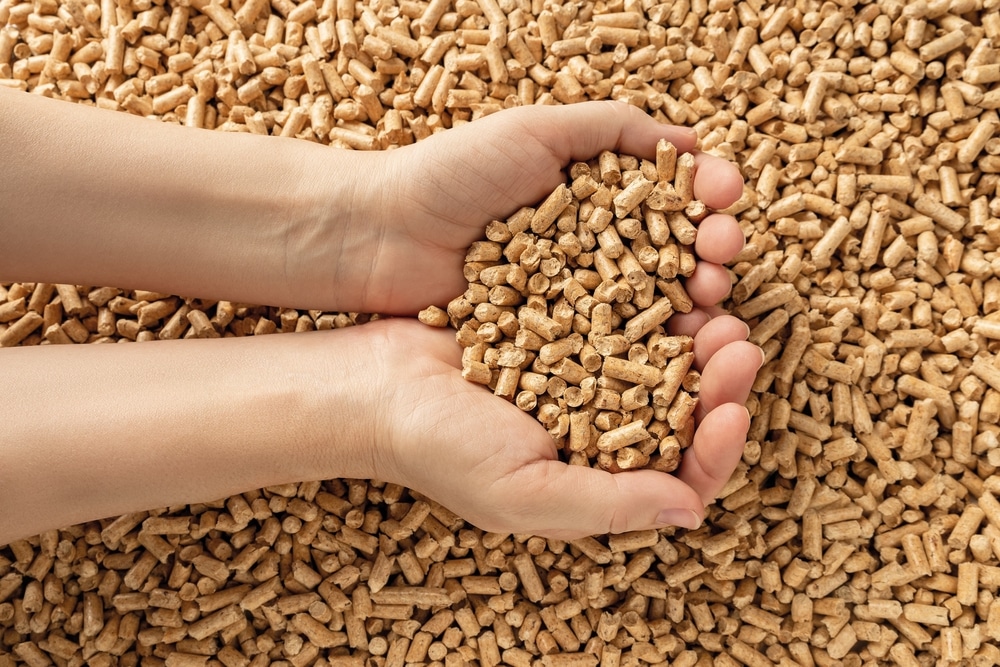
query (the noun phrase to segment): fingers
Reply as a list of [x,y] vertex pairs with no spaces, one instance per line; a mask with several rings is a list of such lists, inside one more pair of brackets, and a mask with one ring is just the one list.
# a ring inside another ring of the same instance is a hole
[[708,306],[717,304],[728,295],[733,283],[729,271],[721,265],[731,261],[744,246],[744,235],[734,217],[726,215],[714,214],[707,217],[699,223],[695,246],[695,251],[699,259],[693,274],[685,280],[685,287],[690,297],[698,306]]
[[685,453],[676,476],[698,493],[704,506],[710,504],[731,476],[742,454],[750,421],[748,413],[741,404],[728,403],[719,406],[707,415],[698,426],[692,445]]
[[694,185],[694,191],[695,197],[703,202],[710,208],[718,210],[725,209],[734,203],[742,195],[743,179],[738,168],[733,163],[718,157],[698,152],[695,156],[696,171]]
[[668,321],[666,327],[670,335],[685,335],[694,337],[710,320],[728,315],[728,311],[718,306],[700,306],[693,309],[690,313],[678,314],[673,315]]
[[589,160],[605,149],[651,159],[655,156],[656,142],[665,137],[682,152],[693,150],[697,136],[693,130],[662,124],[632,105],[611,101],[598,101],[559,106],[541,106],[523,107],[510,111],[510,119],[518,119],[529,135],[534,135],[565,163],[575,160]]
[[712,214],[708,216],[699,223],[695,244],[695,252],[701,260],[717,264],[723,264],[729,262],[743,249],[745,242],[744,234],[736,220],[730,215]]
[[[745,404],[757,373],[763,362],[763,356],[759,347],[745,340],[749,332],[747,325],[735,317],[724,315],[710,319],[700,327],[695,335],[695,366],[702,370],[698,405],[694,416],[701,425],[717,407],[729,403],[741,406]],[[700,433],[703,426],[699,426]]]
[[730,343],[738,341],[745,341],[749,334],[749,327],[739,319],[729,315],[720,315],[707,320],[692,334],[695,339],[694,345],[695,351],[695,366],[704,372],[707,362],[721,349]]
[[[764,359],[759,347],[747,341],[735,341],[725,345],[711,356],[704,365],[701,376],[698,408],[695,417],[704,417],[718,406],[727,403],[745,404],[757,373]],[[696,341],[696,359],[702,353]]]
[[[603,150],[611,150],[650,159],[655,156],[655,145],[660,138],[667,138],[681,152],[693,152],[698,135],[691,129],[661,124],[637,108],[631,105],[613,101],[599,101],[552,107],[524,107],[522,122],[565,163],[571,160],[588,160]],[[734,203],[742,194],[743,180],[738,168],[727,160],[700,152],[695,152],[696,175],[694,185],[694,195],[712,209],[724,209]]]
[[675,314],[670,317],[666,324],[667,331],[672,335],[684,335],[693,337],[712,319],[713,315],[704,308],[695,308],[689,313]]
[[721,265],[708,262],[698,262],[694,272],[684,283],[686,291],[696,305],[701,306],[711,306],[719,303],[729,294],[732,284],[728,270]]
[[[588,535],[624,532],[671,526],[695,528],[701,524],[705,506],[699,494],[673,476],[648,470],[644,470],[614,474],[582,466],[572,466],[556,461],[538,461],[528,465],[509,480],[510,488],[502,492],[510,498],[523,498],[533,514],[519,519],[524,524],[519,530],[561,539],[572,539]],[[526,493],[530,488],[535,493]]]

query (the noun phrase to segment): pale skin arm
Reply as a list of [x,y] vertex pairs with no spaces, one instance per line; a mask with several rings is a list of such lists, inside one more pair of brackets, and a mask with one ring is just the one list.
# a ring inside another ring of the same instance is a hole
[[[0,441],[0,543],[63,525],[139,509],[216,499],[245,490],[288,481],[337,477],[375,477],[421,490],[486,529],[567,537],[698,521],[738,461],[749,421],[742,404],[761,360],[742,323],[725,316],[708,321],[730,284],[722,266],[743,245],[738,226],[727,215],[704,220],[696,250],[703,260],[686,287],[701,310],[675,322],[676,329],[693,334],[703,375],[699,435],[676,476],[645,472],[616,475],[558,464],[551,440],[536,421],[460,378],[454,335],[401,319],[348,330],[249,340],[193,341],[83,348],[3,350],[5,379],[18,390],[0,392],[0,413],[17,416]],[[0,152],[12,159],[0,161],[0,225],[0,279],[107,285],[304,308],[412,314],[430,302],[443,303],[462,290],[461,259],[486,222],[538,200],[560,180],[562,166],[606,148],[647,155],[662,135],[688,151],[695,141],[689,132],[658,125],[634,109],[610,102],[506,112],[396,152],[352,154],[297,141],[191,130],[0,91]],[[712,207],[722,208],[739,196],[740,176],[731,165],[699,154],[695,192]],[[453,460],[447,471],[427,462]]]
[[0,413],[7,415],[0,443],[0,545],[54,528],[143,509],[217,500],[247,490],[289,482],[338,478],[376,478],[413,487],[444,503],[483,529],[567,537],[675,524],[692,525],[725,482],[740,455],[749,417],[741,405],[761,359],[750,343],[727,343],[743,326],[731,318],[720,318],[700,330],[703,412],[696,442],[677,477],[648,471],[616,475],[557,463],[552,439],[534,419],[460,376],[460,351],[451,333],[401,318],[335,331],[236,339],[173,341],[137,344],[3,349],[5,386],[16,389],[0,392]]
[[[589,159],[605,148],[636,154],[649,153],[662,136],[689,151],[696,140],[689,130],[660,125],[630,106],[608,102],[556,107],[533,107],[506,112],[394,152],[339,151],[299,140],[185,128],[0,88],[0,198],[5,210],[0,222],[0,281],[20,280],[72,284],[110,285],[204,298],[322,310],[414,314],[430,303],[443,304],[465,289],[460,266],[468,245],[481,237],[484,224],[540,200],[565,177],[560,170],[571,161]],[[732,217],[714,215],[702,222],[704,241],[696,249],[703,261],[686,288],[699,305],[715,304],[729,291],[729,278],[719,265],[742,248],[743,236]],[[712,208],[723,208],[739,195],[740,176],[732,164],[698,153],[699,174],[694,193]]]
[[[352,275],[367,273],[372,258],[351,230],[364,224],[351,221],[355,213],[366,221],[382,208],[382,193],[365,186],[384,171],[385,154],[340,151],[302,141],[190,129],[42,98],[0,88],[0,200],[3,204],[0,279],[114,286],[235,301],[343,311],[360,311],[358,282],[338,280],[331,267]],[[336,268],[327,260],[330,247],[341,249],[346,260]]]
[[122,345],[54,346],[2,350],[6,390],[0,394],[0,411],[7,416],[0,439],[0,545],[49,529],[132,511],[189,502],[204,502],[272,484],[336,477],[367,478],[375,475],[372,422],[354,418],[372,408],[366,390],[365,338],[360,329],[336,332],[223,340],[194,340]]

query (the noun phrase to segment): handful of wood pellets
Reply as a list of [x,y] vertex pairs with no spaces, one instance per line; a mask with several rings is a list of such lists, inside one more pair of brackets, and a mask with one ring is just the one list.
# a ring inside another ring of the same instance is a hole
[[591,162],[571,165],[569,184],[561,184],[536,208],[521,208],[505,222],[493,221],[486,227],[486,240],[473,243],[465,259],[466,292],[450,302],[446,312],[434,306],[419,313],[421,321],[434,326],[452,325],[463,348],[463,378],[484,385],[538,419],[549,431],[570,464],[598,466],[613,473],[643,467],[669,472],[678,467],[683,449],[691,443],[700,377],[693,367],[693,339],[666,334],[664,325],[674,312],[688,313],[693,305],[680,280],[694,272],[695,225],[709,212],[702,202],[693,199],[694,158],[689,154],[678,154],[674,145],[662,139],[657,146],[655,162],[605,151]]

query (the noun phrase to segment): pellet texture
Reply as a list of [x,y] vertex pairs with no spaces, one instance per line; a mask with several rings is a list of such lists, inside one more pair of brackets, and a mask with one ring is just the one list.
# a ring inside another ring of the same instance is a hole
[[[735,161],[747,179],[743,195],[733,207],[748,243],[729,266],[734,288],[723,306],[746,321],[766,356],[747,406],[752,417],[743,459],[701,528],[560,541],[482,532],[412,491],[375,481],[333,480],[253,490],[218,502],[137,513],[53,531],[0,548],[0,665],[365,665],[541,665],[1000,664],[1000,484],[1000,279],[1000,92],[998,0],[761,1],[337,0],[0,0],[0,85],[174,124],[299,138],[353,151],[403,146],[508,107],[610,99],[634,105],[661,121],[695,128],[701,150]],[[591,183],[569,168],[565,188],[516,221],[532,243],[514,261],[503,254],[515,241],[500,235],[472,248],[476,302],[468,314],[428,313],[428,323],[479,321],[469,338],[490,347],[467,374],[545,420],[576,454],[641,451],[638,428],[612,416],[657,409],[655,379],[615,359],[645,367],[657,325],[628,329],[637,297],[671,295],[628,270],[627,245],[646,276],[654,266],[611,196],[600,214],[587,216],[596,245],[572,255],[585,200],[602,188],[628,191],[636,169],[615,155],[588,167]],[[0,284],[0,347],[272,334],[362,324],[376,315],[298,311],[96,286]],[[594,377],[595,413],[568,410]],[[682,247],[694,225],[667,227]],[[518,264],[523,277],[491,267]],[[649,182],[677,178],[654,170]]]

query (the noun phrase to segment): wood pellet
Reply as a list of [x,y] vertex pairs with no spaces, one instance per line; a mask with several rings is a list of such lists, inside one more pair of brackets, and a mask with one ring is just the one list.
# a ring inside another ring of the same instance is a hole
[[[414,492],[379,482],[336,480],[255,490],[217,502],[136,513],[47,533],[0,548],[0,665],[374,665],[543,665],[1000,664],[1000,487],[1000,390],[997,249],[1000,239],[999,4],[994,0],[885,0],[859,3],[691,1],[428,0],[325,1],[0,0],[0,85],[163,122],[227,131],[294,137],[347,150],[389,149],[514,106],[611,99],[635,105],[661,121],[695,128],[701,149],[736,162],[747,182],[733,207],[748,242],[730,268],[734,287],[724,307],[745,320],[767,356],[748,404],[752,420],[742,461],[700,528],[563,541],[484,533]],[[378,315],[291,310],[100,286],[0,283],[0,346],[100,344],[296,332],[361,324]],[[615,346],[611,286],[594,285],[588,326],[612,326],[596,354],[585,354],[577,309],[514,316],[510,284],[487,245],[474,247],[479,306],[498,340],[524,332],[561,373],[535,378],[499,348],[477,377],[545,415],[558,432],[564,428],[548,394],[583,388],[595,360],[629,357]],[[607,400],[637,405],[649,388],[638,375],[611,388]],[[539,251],[537,270],[522,285],[542,299],[553,283]],[[537,235],[560,226],[564,209],[521,231]],[[545,211],[566,200],[583,200],[574,178]],[[631,286],[619,256],[586,270],[613,270]],[[576,441],[569,411],[564,436],[586,453],[594,432]],[[693,256],[679,251],[664,261],[689,268]],[[602,434],[629,426],[606,418]],[[678,242],[693,229],[667,227]],[[596,247],[618,249],[609,232]],[[442,325],[448,312],[425,318]]]

